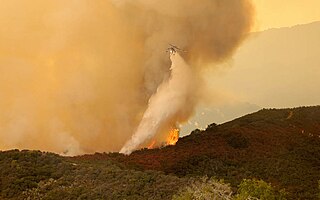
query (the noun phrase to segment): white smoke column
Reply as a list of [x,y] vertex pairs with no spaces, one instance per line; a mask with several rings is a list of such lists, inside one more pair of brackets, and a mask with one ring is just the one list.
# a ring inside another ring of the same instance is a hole
[[123,147],[119,153],[129,154],[147,140],[150,139],[157,134],[158,131],[164,126],[166,126],[174,119],[178,121],[183,118],[186,113],[187,108],[193,107],[193,102],[192,97],[194,94],[196,86],[193,84],[194,78],[194,74],[192,70],[178,53],[171,53],[170,58],[172,63],[171,70],[171,75],[169,79],[161,84],[158,88],[156,93],[150,98],[147,110],[146,110],[142,119],[135,133],[132,137]]

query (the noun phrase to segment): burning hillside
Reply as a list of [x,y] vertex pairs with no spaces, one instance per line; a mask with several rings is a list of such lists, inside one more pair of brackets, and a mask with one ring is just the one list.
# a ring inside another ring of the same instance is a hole
[[161,140],[159,145],[159,141],[155,140],[156,139],[152,140],[152,141],[147,147],[148,149],[152,149],[166,146],[170,145],[174,145],[178,142],[179,138],[179,134],[180,130],[176,128],[172,128],[168,133],[167,137],[165,141],[166,142],[161,142]]
[[167,138],[166,143],[168,145],[174,145],[178,142],[179,136],[179,129],[175,128],[173,129],[171,129]]

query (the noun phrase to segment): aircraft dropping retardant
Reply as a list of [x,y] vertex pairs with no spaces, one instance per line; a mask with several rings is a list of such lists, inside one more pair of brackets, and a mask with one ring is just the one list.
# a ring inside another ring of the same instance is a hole
[[173,55],[178,51],[182,52],[186,52],[186,51],[174,45],[170,44],[169,43],[170,47],[168,48],[167,48],[166,52],[168,52]]

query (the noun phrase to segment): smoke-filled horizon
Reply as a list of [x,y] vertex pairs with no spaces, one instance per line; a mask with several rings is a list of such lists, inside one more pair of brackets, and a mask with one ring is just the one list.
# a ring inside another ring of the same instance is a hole
[[155,93],[159,85],[169,77],[170,62],[165,52],[168,43],[173,43],[189,51],[183,56],[197,74],[203,68],[222,61],[230,57],[245,38],[253,23],[253,9],[250,0],[188,0],[184,1],[176,0],[151,1],[135,0],[101,0],[93,1],[85,0],[57,1],[41,0],[3,0],[0,9],[0,20],[1,24],[0,35],[0,93],[0,149],[20,148],[46,150],[70,155],[100,151],[118,151],[132,135],[138,126],[151,96]]

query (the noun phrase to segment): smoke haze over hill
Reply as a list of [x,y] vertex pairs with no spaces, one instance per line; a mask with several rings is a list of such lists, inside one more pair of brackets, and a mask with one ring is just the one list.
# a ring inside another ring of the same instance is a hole
[[140,121],[149,99],[162,81],[168,78],[170,64],[165,52],[168,42],[173,42],[183,48],[188,49],[188,53],[184,56],[196,73],[211,63],[218,63],[231,56],[250,30],[253,22],[253,9],[249,0],[214,1],[210,0],[167,1],[82,1],[50,1],[4,0],[0,8],[0,20],[2,24],[0,31],[0,74],[0,89],[1,93],[0,106],[0,149],[22,148],[48,150],[60,153],[75,154],[99,151],[118,151],[125,141],[130,138]]

